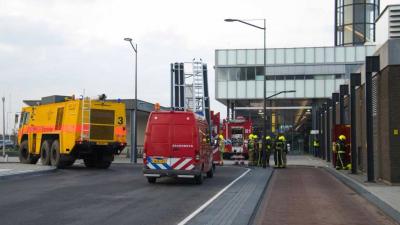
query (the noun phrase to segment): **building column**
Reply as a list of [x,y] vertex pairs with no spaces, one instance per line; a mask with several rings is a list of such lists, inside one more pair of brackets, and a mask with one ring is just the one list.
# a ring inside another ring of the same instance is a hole
[[356,87],[360,85],[361,85],[361,74],[359,73],[352,73],[350,78],[351,96],[351,162],[352,168],[351,172],[354,174],[358,173],[357,172],[357,165],[358,167],[357,160],[358,156],[357,147],[357,135],[356,128],[357,130],[356,120],[357,122],[356,115]]
[[379,72],[380,68],[379,56],[366,56],[366,67],[365,90],[365,94],[366,116],[366,122],[367,144],[367,177],[369,182],[375,182],[374,165],[374,158],[373,153],[374,155],[373,136],[373,113],[372,109],[373,105],[372,90],[372,76],[374,72]]

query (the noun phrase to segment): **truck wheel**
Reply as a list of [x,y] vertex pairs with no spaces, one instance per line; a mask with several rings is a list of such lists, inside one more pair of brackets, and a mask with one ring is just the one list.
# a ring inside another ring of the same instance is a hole
[[40,153],[41,151],[41,161],[42,165],[50,165],[50,145],[49,140],[48,142],[47,140],[42,143]]
[[203,182],[203,178],[204,180],[203,175],[204,174],[202,174],[195,176],[194,180],[195,178],[195,183],[198,184],[202,184]]
[[207,176],[208,178],[212,178],[214,174],[214,164],[208,172],[207,171]]
[[148,183],[153,183],[151,184],[156,183],[156,178],[154,177],[147,177]]
[[87,168],[94,168],[96,165],[96,161],[94,159],[90,158],[84,158],[84,163]]
[[56,167],[59,168],[63,167],[63,164],[61,162],[60,158],[61,158],[59,146],[59,142],[58,140],[54,140],[52,144],[50,150],[50,157],[51,165]]
[[20,144],[19,151],[19,159],[21,163],[28,164],[36,164],[38,160],[38,157],[34,156],[34,155],[29,153],[28,145],[28,141],[26,140],[25,140]]

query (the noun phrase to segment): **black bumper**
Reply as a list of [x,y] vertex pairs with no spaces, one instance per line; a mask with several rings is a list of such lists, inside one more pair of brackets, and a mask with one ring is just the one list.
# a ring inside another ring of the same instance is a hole
[[197,169],[191,170],[166,170],[150,169],[144,168],[143,171],[144,176],[149,177],[175,177],[194,176],[198,176],[201,174],[201,170],[195,170]]

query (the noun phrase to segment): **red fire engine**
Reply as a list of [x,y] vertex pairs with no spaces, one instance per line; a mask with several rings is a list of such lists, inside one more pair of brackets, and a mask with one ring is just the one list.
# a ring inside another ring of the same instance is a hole
[[248,157],[248,151],[246,143],[250,134],[252,133],[252,121],[243,117],[237,117],[236,119],[227,121],[225,120],[223,121],[222,134],[227,142],[225,146],[225,150],[224,157],[231,158],[233,154],[241,154],[246,157]]

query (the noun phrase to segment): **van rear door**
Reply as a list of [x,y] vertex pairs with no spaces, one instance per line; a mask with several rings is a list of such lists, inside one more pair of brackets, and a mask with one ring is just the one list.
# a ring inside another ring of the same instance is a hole
[[195,118],[194,118],[193,114],[187,113],[177,113],[171,121],[171,129],[172,141],[170,159],[170,164],[172,169],[179,170],[190,170],[194,168],[195,150],[197,137],[196,132]]
[[169,162],[169,158],[171,145],[170,136],[170,114],[152,113],[151,116],[149,126],[147,131],[148,133],[147,140],[146,140],[147,166],[152,169],[170,169]]

